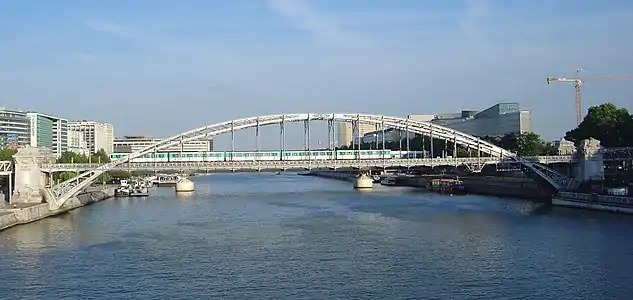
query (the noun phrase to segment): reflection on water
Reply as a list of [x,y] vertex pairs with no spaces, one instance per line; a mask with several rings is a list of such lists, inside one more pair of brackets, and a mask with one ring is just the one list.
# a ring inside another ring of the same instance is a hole
[[187,192],[176,192],[176,195],[180,200],[185,201],[188,199],[191,199],[195,194],[195,192],[191,191]]
[[536,299],[626,299],[632,291],[633,246],[627,238],[633,219],[616,215],[561,209],[541,210],[531,202],[478,196],[448,196],[422,193],[414,189],[376,185],[369,191],[353,190],[351,182],[338,181],[282,174],[253,173],[249,174],[220,174],[195,178],[196,192],[175,193],[173,188],[153,188],[148,198],[118,198],[81,208],[63,216],[13,228],[0,233],[0,287],[9,299],[27,298],[56,299],[66,298],[135,299],[356,299],[364,297],[374,299],[410,298],[495,299],[523,298]]

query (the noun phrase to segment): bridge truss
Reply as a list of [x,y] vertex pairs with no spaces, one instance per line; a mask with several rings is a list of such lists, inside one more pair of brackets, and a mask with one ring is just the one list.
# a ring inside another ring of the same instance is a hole
[[[359,124],[371,124],[382,130],[382,148],[385,148],[384,132],[388,129],[398,129],[404,131],[406,135],[406,148],[409,149],[409,133],[415,133],[430,138],[431,143],[436,139],[444,139],[453,143],[455,153],[458,144],[470,150],[475,150],[478,156],[484,153],[492,157],[519,162],[534,173],[544,178],[549,184],[558,189],[562,188],[567,177],[530,160],[522,160],[513,153],[484,140],[446,127],[426,122],[406,118],[364,114],[328,113],[306,113],[302,114],[283,114],[253,117],[234,120],[208,125],[178,134],[146,147],[125,157],[100,166],[54,186],[47,191],[47,197],[54,207],[58,207],[62,205],[69,199],[87,187],[104,173],[122,164],[146,154],[194,140],[208,139],[221,134],[231,133],[231,152],[235,151],[234,144],[234,135],[236,131],[252,128],[256,128],[256,143],[258,152],[260,143],[259,132],[261,126],[280,125],[280,148],[283,152],[285,148],[285,124],[290,123],[304,122],[305,144],[308,151],[311,147],[310,134],[310,125],[312,121],[326,121],[328,125],[328,148],[332,149],[334,145],[333,140],[336,123],[342,122],[351,123],[356,137],[355,144],[360,151],[361,137],[359,133]],[[431,148],[431,158],[434,155]]]

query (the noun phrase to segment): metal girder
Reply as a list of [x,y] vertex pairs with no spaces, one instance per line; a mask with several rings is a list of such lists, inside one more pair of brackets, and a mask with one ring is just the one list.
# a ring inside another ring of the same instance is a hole
[[12,172],[13,172],[13,162],[11,161],[0,161],[0,175],[7,175]]

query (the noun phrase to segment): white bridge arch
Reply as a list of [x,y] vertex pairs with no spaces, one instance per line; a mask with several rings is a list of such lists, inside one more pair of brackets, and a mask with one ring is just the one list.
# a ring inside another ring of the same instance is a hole
[[[103,165],[95,169],[80,174],[76,177],[63,182],[49,189],[47,195],[49,201],[55,208],[63,205],[67,200],[86,188],[101,175],[111,169],[130,160],[155,151],[190,141],[213,137],[222,134],[262,126],[307,121],[325,121],[367,124],[375,124],[384,129],[393,128],[423,135],[428,137],[448,140],[457,144],[486,153],[494,157],[505,158],[511,158],[518,161],[516,154],[474,136],[455,130],[428,122],[414,120],[407,118],[365,114],[333,113],[303,113],[301,114],[282,114],[252,117],[239,119],[208,125],[175,135],[133,153],[125,157]],[[531,169],[535,168],[531,162],[521,162],[528,165]],[[538,173],[546,171],[534,170]],[[548,175],[543,177],[553,177]]]

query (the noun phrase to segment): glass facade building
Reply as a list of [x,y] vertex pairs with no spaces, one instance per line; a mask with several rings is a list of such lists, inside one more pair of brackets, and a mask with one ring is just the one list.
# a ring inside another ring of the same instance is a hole
[[59,157],[64,152],[68,150],[68,131],[67,120],[49,115],[35,112],[30,112],[26,114],[30,122],[30,145],[33,147],[42,147],[50,149]]
[[480,112],[474,111],[464,111],[457,113],[438,115],[430,122],[472,135],[481,137],[486,136],[502,136],[509,133],[519,133],[532,132],[531,112],[528,110],[521,110],[518,103],[500,103]]
[[0,107],[0,148],[17,148],[29,144],[30,140],[30,121],[25,112],[20,111],[8,110],[4,107]]

